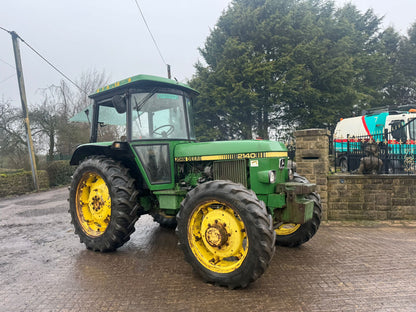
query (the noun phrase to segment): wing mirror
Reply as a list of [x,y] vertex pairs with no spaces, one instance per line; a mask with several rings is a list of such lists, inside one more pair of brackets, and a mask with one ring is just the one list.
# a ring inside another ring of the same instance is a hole
[[125,113],[127,108],[126,97],[125,95],[121,96],[122,95],[116,95],[112,97],[112,103],[114,107],[119,114],[121,114]]

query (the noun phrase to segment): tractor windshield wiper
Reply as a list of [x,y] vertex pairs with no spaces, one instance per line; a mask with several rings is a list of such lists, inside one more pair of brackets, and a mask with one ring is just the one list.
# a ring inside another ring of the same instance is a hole
[[149,93],[139,102],[137,102],[136,97],[134,97],[135,107],[137,112],[139,113],[139,112],[148,101],[155,93],[156,95],[157,89],[154,89]]

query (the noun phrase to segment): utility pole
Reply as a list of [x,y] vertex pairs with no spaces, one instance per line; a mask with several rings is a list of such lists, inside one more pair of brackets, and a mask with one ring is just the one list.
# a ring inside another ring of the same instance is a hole
[[12,39],[15,59],[17,76],[22,107],[24,122],[26,130],[30,162],[31,162],[32,175],[34,184],[36,191],[39,191],[39,186],[36,166],[35,155],[33,147],[33,143],[30,126],[25,89],[21,60],[20,50],[19,45],[18,39],[20,38],[16,32],[12,31],[10,32]]

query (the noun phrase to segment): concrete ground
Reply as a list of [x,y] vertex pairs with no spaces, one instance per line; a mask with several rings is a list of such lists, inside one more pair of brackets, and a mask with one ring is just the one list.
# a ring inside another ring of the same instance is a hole
[[416,311],[416,224],[365,223],[337,223],[323,224],[313,239],[299,248],[294,249],[278,247],[266,274],[244,290],[231,290],[204,283],[184,260],[174,232],[160,228],[149,216],[142,216],[136,225],[136,231],[127,244],[115,252],[103,254],[86,250],[74,233],[68,212],[68,189],[57,189],[50,191],[8,199],[0,199],[0,311],[217,311]]

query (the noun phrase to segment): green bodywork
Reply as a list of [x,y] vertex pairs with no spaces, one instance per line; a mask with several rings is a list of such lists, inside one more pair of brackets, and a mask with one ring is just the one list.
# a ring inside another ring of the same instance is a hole
[[177,147],[175,151],[175,158],[187,157],[219,155],[230,154],[241,154],[240,157],[244,159],[243,155],[250,157],[250,155],[245,154],[264,152],[283,152],[287,154],[287,150],[284,144],[276,141],[256,140],[237,140],[235,141],[220,141],[210,142],[192,143],[188,145],[182,145]]
[[[289,182],[289,176],[287,164],[288,158],[286,146],[279,142],[263,140],[224,141],[196,143],[189,134],[187,139],[171,139],[167,138],[139,140],[128,138],[124,141],[104,142],[96,143],[92,135],[93,143],[85,144],[78,147],[71,160],[71,164],[76,165],[85,158],[92,155],[105,155],[121,162],[127,167],[142,189],[140,199],[140,203],[144,210],[149,212],[160,210],[169,215],[174,215],[179,211],[181,203],[188,191],[204,181],[215,179],[228,180],[242,184],[256,193],[257,197],[265,203],[270,214],[281,222],[303,223],[312,218],[313,208],[313,202],[304,196],[313,191],[314,185]],[[130,90],[149,89],[155,86],[164,90],[178,90],[190,97],[197,95],[196,91],[186,85],[164,78],[145,75],[138,75],[109,85],[99,89],[90,96],[94,101],[93,107],[98,107],[99,103],[105,103],[105,107],[109,107],[111,97],[115,94],[129,94]],[[167,160],[163,163],[152,160],[157,156]],[[191,128],[193,122],[189,121],[186,127]],[[127,113],[127,126],[131,122]],[[159,174],[159,170],[163,170],[163,174]],[[168,130],[168,125],[162,125]],[[134,116],[135,111],[129,115]],[[270,181],[272,175],[274,180]],[[153,166],[158,163],[158,167]]]
[[175,88],[182,88],[193,93],[198,93],[197,91],[191,88],[187,85],[182,83],[177,82],[173,80],[161,77],[149,75],[135,75],[137,76],[130,77],[116,82],[103,87],[99,88],[92,94],[88,97],[93,98],[110,93],[111,94],[116,90],[131,86],[132,85],[138,85],[143,86],[151,84],[154,85],[161,84],[174,87]]

